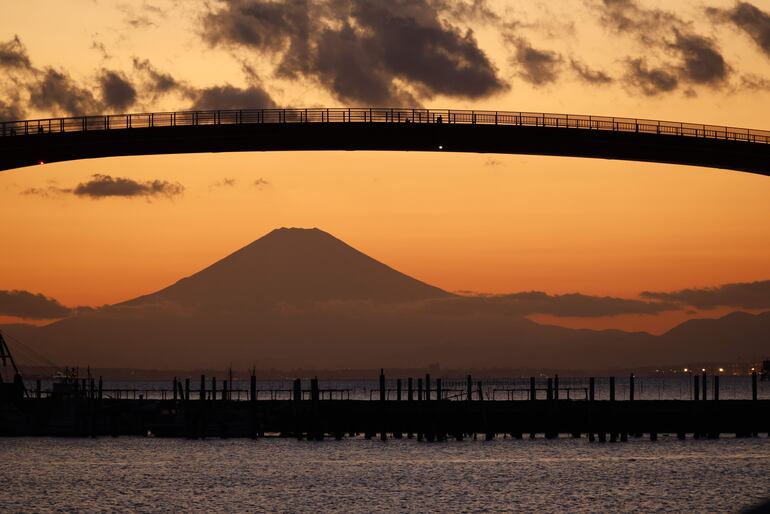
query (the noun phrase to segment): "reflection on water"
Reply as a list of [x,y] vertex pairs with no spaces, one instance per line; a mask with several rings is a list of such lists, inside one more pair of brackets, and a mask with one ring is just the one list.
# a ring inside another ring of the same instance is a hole
[[659,441],[635,440],[622,444],[590,444],[585,440],[512,440],[418,443],[413,440],[368,441],[359,438],[319,443],[280,439],[199,441],[125,438],[109,439],[3,439],[0,448],[0,511],[62,511],[127,510],[315,512],[322,511],[372,512],[385,511],[454,512],[462,511],[685,512],[733,512],[770,494],[770,439],[677,440],[663,435]]

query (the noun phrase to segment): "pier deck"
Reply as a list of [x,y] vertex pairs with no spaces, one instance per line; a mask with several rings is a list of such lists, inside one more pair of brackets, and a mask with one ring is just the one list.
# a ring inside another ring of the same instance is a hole
[[316,380],[311,380],[310,395],[304,394],[297,379],[291,399],[260,399],[254,377],[245,400],[234,399],[225,382],[220,390],[207,390],[202,376],[202,390],[190,392],[189,379],[184,386],[175,380],[173,399],[109,399],[93,385],[65,394],[40,395],[40,391],[0,401],[0,436],[66,436],[85,437],[129,435],[190,438],[283,436],[318,440],[361,435],[383,439],[409,437],[431,441],[481,436],[488,439],[503,435],[515,438],[540,436],[550,438],[566,435],[602,441],[624,441],[629,437],[646,435],[654,441],[662,433],[675,434],[679,437],[717,438],[724,434],[747,437],[770,432],[770,400],[756,399],[756,375],[753,400],[718,400],[718,386],[708,400],[614,400],[614,386],[610,400],[594,400],[593,379],[587,399],[560,399],[550,380],[546,399],[539,399],[535,391],[528,400],[477,399],[481,394],[469,377],[467,394],[445,400],[438,380],[431,396],[429,389],[406,390],[390,396],[383,387],[377,400],[345,399],[344,395],[324,395]]

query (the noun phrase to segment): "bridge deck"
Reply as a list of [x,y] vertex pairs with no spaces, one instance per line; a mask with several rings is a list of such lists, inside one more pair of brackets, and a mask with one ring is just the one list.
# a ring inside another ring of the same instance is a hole
[[617,159],[691,165],[770,174],[770,131],[652,120],[579,115],[490,111],[371,108],[338,108],[198,111],[107,115],[0,122],[0,170],[60,161],[115,156],[179,153],[243,151],[345,150],[440,151],[547,155]]

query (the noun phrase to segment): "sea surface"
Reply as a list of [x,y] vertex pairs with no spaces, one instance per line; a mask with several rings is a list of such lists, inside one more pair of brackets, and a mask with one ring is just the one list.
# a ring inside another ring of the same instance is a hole
[[465,441],[426,443],[410,440],[368,441],[362,438],[317,442],[287,439],[231,440],[189,440],[127,437],[90,439],[12,438],[0,440],[0,512],[164,511],[203,512],[595,512],[735,512],[770,496],[770,440],[766,438],[680,441],[671,436],[663,436],[656,442],[636,438],[627,443],[588,443],[586,439]]

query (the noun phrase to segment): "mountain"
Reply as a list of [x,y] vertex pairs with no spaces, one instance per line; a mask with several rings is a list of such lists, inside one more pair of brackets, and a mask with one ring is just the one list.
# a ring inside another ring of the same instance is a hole
[[717,319],[693,319],[682,323],[660,337],[660,342],[670,355],[679,362],[695,361],[706,362],[717,362],[727,358],[731,361],[747,361],[759,358],[766,358],[770,353],[770,312],[761,313],[756,315],[744,312],[734,312]]
[[122,305],[174,302],[183,305],[203,305],[217,307],[240,307],[244,305],[283,302],[296,303],[361,300],[380,302],[406,302],[451,296],[447,292],[409,277],[369,257],[327,233],[317,229],[280,228],[272,232],[199,272],[155,293],[126,302]]
[[182,369],[226,367],[334,368],[418,367],[437,362],[444,367],[484,367],[593,369],[655,365],[664,362],[685,362],[762,356],[770,328],[770,315],[735,314],[718,320],[692,320],[661,336],[612,330],[596,331],[541,325],[482,302],[474,302],[413,279],[369,257],[318,229],[278,229],[193,275],[159,291],[115,305],[80,314],[44,327],[12,331],[41,354],[61,365],[131,368]]

